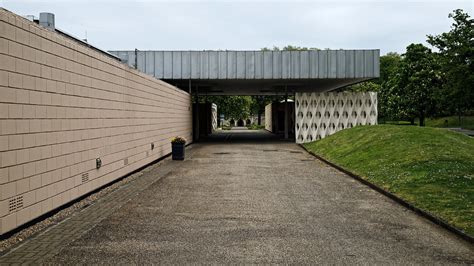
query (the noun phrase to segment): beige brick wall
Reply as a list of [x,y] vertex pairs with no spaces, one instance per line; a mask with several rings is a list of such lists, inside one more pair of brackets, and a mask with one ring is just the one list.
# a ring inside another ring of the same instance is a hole
[[[141,73],[77,42],[45,29],[25,19],[0,8],[0,234],[5,233],[37,217],[85,194],[169,153],[171,149],[169,141],[172,136],[180,135],[190,139],[192,130],[190,95],[168,84]],[[100,169],[95,169],[95,161],[100,156],[103,164]],[[151,151],[152,142],[156,147]]]

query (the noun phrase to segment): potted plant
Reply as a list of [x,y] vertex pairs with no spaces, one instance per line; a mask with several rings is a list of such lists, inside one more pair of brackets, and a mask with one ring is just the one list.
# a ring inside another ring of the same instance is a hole
[[184,160],[185,152],[185,147],[186,139],[182,137],[178,136],[176,136],[171,140],[172,148],[172,159],[175,160]]

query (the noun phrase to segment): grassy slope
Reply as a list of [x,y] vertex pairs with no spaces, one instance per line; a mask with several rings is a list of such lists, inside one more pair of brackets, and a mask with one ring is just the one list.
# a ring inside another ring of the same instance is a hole
[[418,207],[425,209],[470,234],[474,236],[474,139],[464,135],[443,129],[385,125],[363,126],[341,131],[322,140],[305,144],[306,148],[327,159],[398,195]]

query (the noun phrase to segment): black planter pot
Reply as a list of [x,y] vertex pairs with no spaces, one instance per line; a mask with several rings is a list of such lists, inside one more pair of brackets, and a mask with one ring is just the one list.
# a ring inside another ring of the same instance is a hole
[[175,160],[184,160],[185,152],[185,144],[177,143],[172,143],[172,159]]

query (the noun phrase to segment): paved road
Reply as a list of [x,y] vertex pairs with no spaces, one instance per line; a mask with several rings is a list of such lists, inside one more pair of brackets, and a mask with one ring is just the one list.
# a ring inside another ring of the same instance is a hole
[[[67,264],[104,262],[109,263],[260,263],[409,264],[427,264],[474,263],[474,247],[445,230],[418,216],[338,171],[314,159],[295,144],[287,142],[261,141],[266,133],[259,132],[260,141],[246,141],[254,131],[241,135],[231,131],[232,136],[218,135],[213,142],[192,145],[188,158],[182,162],[167,161],[163,164],[171,171],[145,189],[77,239],[63,248],[47,262]],[[156,166],[157,173],[162,168]]]

